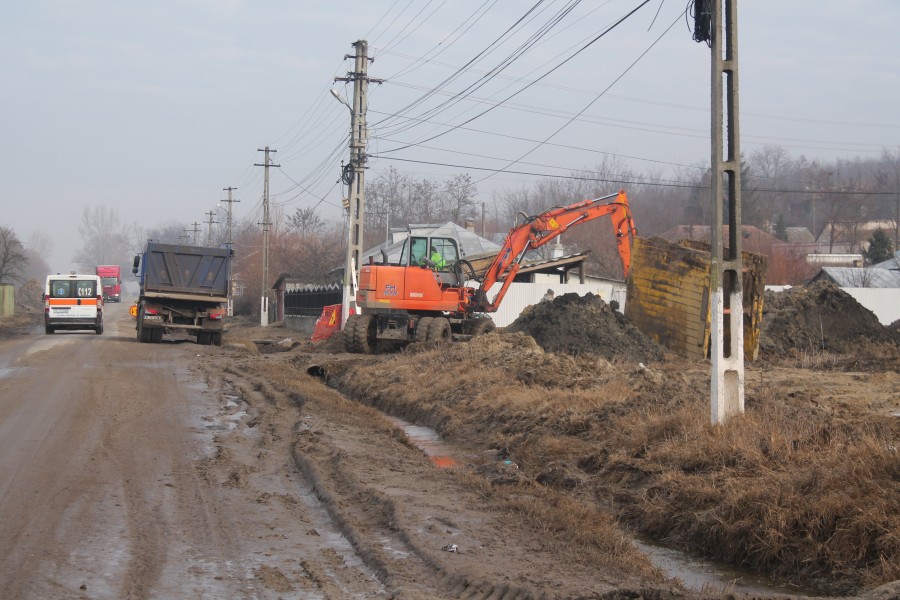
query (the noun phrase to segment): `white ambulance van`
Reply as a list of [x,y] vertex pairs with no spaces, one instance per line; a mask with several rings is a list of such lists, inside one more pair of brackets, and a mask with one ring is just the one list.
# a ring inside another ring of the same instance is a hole
[[50,334],[57,330],[78,330],[83,329],[94,330],[97,335],[103,334],[103,290],[100,276],[77,274],[73,272],[67,275],[51,275],[47,277],[44,300],[45,333]]

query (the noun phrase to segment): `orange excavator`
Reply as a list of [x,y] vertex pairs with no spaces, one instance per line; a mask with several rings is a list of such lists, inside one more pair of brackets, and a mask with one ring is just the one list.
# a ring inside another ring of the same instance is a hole
[[[405,241],[398,264],[388,264],[386,255],[382,264],[374,264],[374,258],[360,268],[356,302],[362,313],[349,316],[344,330],[345,350],[355,353],[374,353],[379,339],[401,344],[451,339],[452,335],[480,335],[496,328],[488,313],[496,312],[515,277],[527,252],[542,246],[574,226],[607,215],[611,217],[625,278],[630,268],[631,239],[637,234],[624,190],[611,195],[551,209],[528,217],[508,233],[498,254],[480,278],[471,263],[465,259],[457,239],[438,235],[410,237]],[[498,281],[502,285],[492,301],[488,297],[488,293]],[[477,289],[467,284],[472,281],[481,283]]]

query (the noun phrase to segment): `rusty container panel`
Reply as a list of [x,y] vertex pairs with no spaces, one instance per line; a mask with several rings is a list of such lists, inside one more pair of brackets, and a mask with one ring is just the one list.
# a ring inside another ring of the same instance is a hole
[[[658,238],[635,238],[632,251],[632,269],[627,282],[626,316],[644,333],[675,353],[688,358],[704,358],[708,357],[710,332],[709,285],[710,252],[708,244],[687,241],[677,244]],[[743,252],[744,349],[746,357],[752,360],[757,356],[761,321],[765,271],[765,256]]]

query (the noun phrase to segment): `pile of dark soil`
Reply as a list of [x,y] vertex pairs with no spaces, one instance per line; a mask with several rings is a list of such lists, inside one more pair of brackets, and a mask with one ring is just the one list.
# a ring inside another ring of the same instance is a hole
[[540,347],[547,351],[572,355],[596,355],[611,360],[620,359],[645,362],[662,360],[664,353],[661,347],[641,332],[622,314],[615,310],[599,297],[590,293],[583,296],[573,293],[560,296],[549,302],[542,302],[525,309],[515,321],[504,329],[508,332],[521,332],[533,337]]
[[760,348],[761,353],[783,354],[792,350],[825,351],[840,353],[854,351],[860,342],[875,343],[900,343],[900,337],[897,332],[881,325],[876,316],[838,286],[830,282],[820,281],[808,286],[796,287],[780,292],[765,292]]
[[43,320],[43,312],[38,308],[22,305],[17,305],[15,314],[0,317],[0,339],[4,339],[26,334],[35,329],[41,327]]

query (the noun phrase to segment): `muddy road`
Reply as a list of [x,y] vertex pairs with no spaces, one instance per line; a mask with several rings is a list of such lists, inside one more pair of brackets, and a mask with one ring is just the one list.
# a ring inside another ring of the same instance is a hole
[[182,598],[387,597],[389,592],[373,571],[357,555],[292,462],[288,446],[292,432],[274,425],[259,428],[259,417],[250,416],[240,395],[255,392],[229,387],[209,388],[198,365],[213,350],[182,340],[153,345],[136,343],[126,305],[107,305],[107,332],[35,334],[0,342],[0,547],[0,595],[4,598]]
[[266,384],[271,374],[257,368],[258,358],[239,346],[202,347],[185,338],[157,344],[137,344],[126,305],[107,305],[106,332],[44,334],[40,328],[0,341],[0,598],[457,598],[630,597],[644,588],[647,597],[681,597],[680,591],[636,552],[634,569],[626,571],[517,520],[478,483],[450,470],[441,470],[377,412],[344,399],[312,377],[301,394],[285,395]]
[[[476,352],[462,345],[405,357],[359,357],[295,342],[279,350],[253,342],[261,329],[226,334],[223,347],[197,346],[191,338],[167,339],[161,344],[138,344],[126,305],[107,305],[106,332],[44,334],[40,326],[0,334],[0,598],[261,598],[529,599],[534,598],[785,598],[784,589],[736,585],[731,575],[686,587],[687,571],[660,570],[603,506],[624,501],[599,490],[588,499],[552,482],[541,486],[477,432],[493,418],[511,444],[515,439],[514,422],[474,411],[437,453],[425,450],[404,434],[411,429],[365,402],[343,396],[329,380],[338,377],[366,389],[386,413],[391,405],[411,421],[426,420],[425,405],[443,394],[473,403],[479,386],[465,386],[444,372],[452,354]],[[525,378],[544,391],[537,355],[511,346]],[[528,420],[526,442],[553,441]],[[276,342],[288,332],[267,327],[268,341]],[[553,374],[569,362],[549,356]],[[864,597],[893,598],[894,587]],[[892,387],[893,376],[884,374],[877,385]],[[565,474],[563,461],[546,472]],[[450,433],[462,411],[444,425]],[[388,390],[397,384],[406,387],[392,396]],[[450,404],[437,399],[430,411]],[[511,457],[524,457],[521,446]]]

